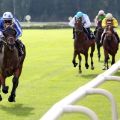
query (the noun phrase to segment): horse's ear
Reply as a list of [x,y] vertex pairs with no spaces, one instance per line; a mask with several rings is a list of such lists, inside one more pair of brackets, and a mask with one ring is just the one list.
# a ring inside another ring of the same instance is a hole
[[76,23],[77,19],[75,16],[75,21]]

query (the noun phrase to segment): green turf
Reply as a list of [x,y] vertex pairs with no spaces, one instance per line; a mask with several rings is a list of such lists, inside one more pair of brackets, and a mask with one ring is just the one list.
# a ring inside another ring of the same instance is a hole
[[[54,30],[23,30],[23,34],[22,41],[26,44],[27,55],[24,64],[22,73],[20,78],[20,82],[17,90],[16,99],[16,103],[9,103],[7,100],[10,92],[5,96],[2,92],[3,100],[0,104],[0,120],[37,120],[43,116],[54,104],[62,99],[81,86],[87,83],[99,74],[103,72],[102,67],[103,69],[103,51],[102,54],[101,62],[98,62],[97,53],[95,50],[94,58],[94,62],[95,70],[93,71],[90,69],[86,70],[84,66],[84,57],[82,56],[83,60],[82,65],[82,69],[83,73],[80,75],[78,72],[78,68],[74,68],[71,62],[73,53],[73,48],[72,29],[58,29]],[[100,95],[95,95],[91,96],[88,96],[75,104],[78,104],[87,106],[91,108],[97,113],[100,120],[112,120],[111,117],[110,104],[106,98]],[[120,98],[119,93],[120,87],[120,83],[116,82],[107,82],[99,87],[107,89],[113,93],[117,101],[119,115],[120,113],[120,104],[119,102]],[[89,118],[84,115],[79,113],[80,114],[66,114],[61,117],[60,120],[89,120]],[[11,77],[7,81],[7,85],[9,85],[11,91]],[[120,57],[120,50],[116,57],[116,62]]]

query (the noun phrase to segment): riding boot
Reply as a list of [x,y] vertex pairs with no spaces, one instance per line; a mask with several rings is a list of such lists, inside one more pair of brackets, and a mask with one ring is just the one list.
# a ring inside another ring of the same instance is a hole
[[88,32],[90,40],[95,39],[95,37],[91,30],[89,29],[91,28],[86,28]]
[[103,43],[104,38],[106,33],[102,33],[104,34],[101,36],[100,44],[102,45]]
[[94,32],[94,36],[96,36],[97,31],[98,27],[96,27]]
[[19,56],[22,56],[24,54],[23,49],[23,43],[19,40],[17,38],[16,43],[17,47]]
[[73,39],[75,39],[75,28],[73,28]]
[[83,26],[83,31],[85,32],[89,39],[91,39],[90,36],[89,32],[88,32],[87,28],[84,28]]
[[118,32],[114,32],[115,35],[118,41],[119,44],[120,40],[120,39],[117,33]]

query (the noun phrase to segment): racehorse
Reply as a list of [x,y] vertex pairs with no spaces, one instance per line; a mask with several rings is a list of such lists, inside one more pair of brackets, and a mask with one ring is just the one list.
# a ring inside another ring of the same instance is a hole
[[103,34],[103,29],[101,25],[101,20],[100,22],[99,20],[98,25],[95,36],[96,43],[97,47],[98,55],[98,61],[100,61],[101,54],[100,51],[101,43],[100,43],[102,32]]
[[104,36],[103,42],[104,56],[104,67],[105,65],[104,70],[105,70],[109,68],[108,62],[109,56],[110,54],[112,57],[111,65],[113,65],[115,62],[115,56],[118,50],[118,44],[119,44],[116,37],[114,33],[113,26],[112,25],[108,25],[106,29],[105,38]]
[[[15,102],[16,92],[16,88],[18,87],[19,79],[20,75],[21,75],[23,63],[26,55],[25,48],[24,44],[23,47],[24,54],[21,56],[19,56],[17,47],[16,46],[16,33],[15,29],[9,26],[9,27],[6,28],[3,32],[4,38],[2,39],[3,43],[2,51],[0,53],[0,89],[2,86],[2,92],[6,94],[8,93],[8,91],[9,87],[7,86],[6,85],[6,78],[13,75],[12,84],[13,82],[12,90],[10,95],[8,99],[9,102]],[[0,93],[0,101],[2,101],[2,97]]]
[[73,63],[74,67],[76,67],[78,63],[76,63],[76,58],[78,54],[79,64],[79,73],[82,73],[81,67],[81,63],[82,59],[81,55],[82,53],[85,57],[85,66],[87,70],[89,68],[88,61],[88,53],[89,47],[91,47],[91,51],[90,55],[91,59],[91,67],[92,71],[94,69],[93,60],[93,55],[95,48],[95,40],[89,40],[88,36],[87,35],[84,31],[84,28],[82,23],[82,19],[81,18],[79,19],[75,19],[75,34],[74,47],[74,51],[72,63]]

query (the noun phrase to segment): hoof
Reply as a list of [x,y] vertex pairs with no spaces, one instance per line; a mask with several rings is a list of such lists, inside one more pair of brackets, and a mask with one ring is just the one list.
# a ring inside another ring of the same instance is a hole
[[8,101],[11,102],[15,102],[15,96],[9,96]]
[[0,94],[0,101],[2,101],[2,96]]
[[90,68],[89,67],[89,65],[85,65],[86,69]]
[[7,94],[8,92],[9,87],[7,86],[5,86],[2,90],[3,93]]
[[79,63],[74,63],[74,67],[76,67],[78,64]]

